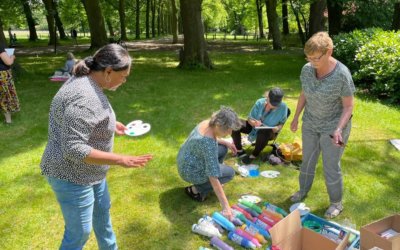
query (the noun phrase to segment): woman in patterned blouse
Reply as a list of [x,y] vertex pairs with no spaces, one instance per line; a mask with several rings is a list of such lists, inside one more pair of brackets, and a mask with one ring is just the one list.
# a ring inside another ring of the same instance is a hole
[[223,190],[222,184],[226,183],[234,177],[235,173],[233,168],[223,164],[223,160],[227,152],[228,147],[236,155],[236,148],[234,144],[218,139],[231,134],[232,130],[237,130],[240,126],[240,122],[236,113],[231,109],[223,106],[219,111],[215,112],[209,120],[205,120],[199,123],[193,130],[180,149],[177,157],[178,171],[181,177],[186,181],[194,184],[185,188],[185,192],[193,199],[200,202],[205,200],[209,192],[213,190],[218,198],[223,209],[223,214],[232,219],[232,213],[227,199]]
[[63,85],[55,96],[50,106],[48,142],[40,164],[42,172],[46,177],[54,192],[61,207],[65,223],[64,235],[60,249],[82,249],[88,239],[93,225],[99,249],[117,249],[116,238],[112,228],[110,214],[110,199],[106,179],[106,174],[110,165],[118,165],[128,168],[142,167],[151,159],[152,155],[132,156],[112,153],[114,134],[123,135],[126,128],[122,123],[116,121],[115,114],[103,90],[115,90],[125,82],[131,67],[131,59],[127,51],[118,45],[110,44],[98,50],[93,57],[88,57],[78,63],[74,69],[75,76],[71,78]]

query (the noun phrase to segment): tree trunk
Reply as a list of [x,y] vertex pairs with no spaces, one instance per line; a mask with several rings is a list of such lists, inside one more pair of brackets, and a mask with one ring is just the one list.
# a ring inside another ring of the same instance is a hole
[[392,30],[397,31],[400,29],[400,3],[395,3],[394,7],[394,11],[392,25]]
[[24,12],[27,22],[29,29],[29,41],[34,41],[38,40],[38,38],[35,26],[35,22],[32,16],[32,12],[29,3],[30,2],[26,0],[22,0],[23,8]]
[[54,45],[56,40],[56,36],[55,32],[56,32],[55,28],[54,21],[55,10],[53,10],[52,5],[52,0],[42,0],[44,4],[46,11],[46,18],[48,26],[49,34],[49,40],[48,45]]
[[53,0],[52,2],[52,7],[55,12],[55,16],[54,16],[56,23],[57,28],[59,33],[60,39],[66,39],[67,37],[64,29],[63,24],[61,20],[57,8],[58,10],[58,5]]
[[101,8],[100,7],[99,0],[81,0],[85,8],[88,20],[91,37],[91,44],[90,48],[93,49],[99,48],[107,44],[108,44],[107,36],[105,26],[104,19]]
[[302,42],[303,47],[304,46],[306,41],[306,38],[303,31],[301,24],[299,15],[299,11],[294,7],[292,0],[290,0],[290,2],[293,12],[295,16],[298,29],[298,33],[300,38]]
[[267,14],[268,24],[271,28],[273,43],[273,50],[281,50],[282,48],[281,36],[279,28],[279,22],[278,15],[276,10],[277,4],[277,0],[266,0],[266,4]]
[[201,17],[201,6],[202,0],[180,0],[184,39],[184,48],[180,52],[180,62],[179,67],[184,68],[193,68],[204,67],[209,69],[213,69],[212,63],[208,55],[206,48],[206,42],[204,38],[204,34],[203,25]]
[[5,48],[7,44],[7,40],[4,34],[3,23],[1,19],[1,15],[0,18],[0,45],[3,45]]
[[333,0],[327,0],[328,15],[329,35],[331,36],[339,34],[341,30],[341,24],[343,8],[340,2],[341,1]]
[[310,6],[309,23],[309,29],[308,36],[310,37],[317,32],[325,30],[324,26],[325,20],[324,16],[324,12],[326,8],[326,0],[318,0],[313,2]]
[[146,24],[145,22],[146,28],[146,37],[147,39],[150,38],[150,0],[146,0]]
[[282,21],[283,33],[284,35],[288,35],[290,31],[289,30],[288,14],[288,10],[287,3],[288,0],[282,0]]
[[118,9],[120,22],[120,31],[121,29],[120,36],[121,40],[127,40],[126,28],[125,5],[125,0],[119,0],[119,5]]
[[159,36],[161,36],[161,23],[162,7],[164,5],[160,4],[157,8],[157,34]]
[[155,38],[156,36],[155,24],[156,10],[156,0],[151,0],[151,18],[152,16],[151,20],[151,24],[152,38]]
[[265,38],[263,23],[263,18],[262,9],[263,7],[261,1],[263,0],[256,0],[257,15],[258,19],[259,35],[260,38]]
[[112,24],[111,20],[108,16],[106,19],[106,24],[108,28],[109,32],[109,36],[112,38],[113,38],[115,34]]
[[140,0],[136,0],[136,14],[135,31],[135,39],[140,39]]
[[171,5],[172,9],[171,18],[171,32],[172,30],[173,39],[172,43],[174,44],[178,43],[178,14],[175,0],[171,0]]

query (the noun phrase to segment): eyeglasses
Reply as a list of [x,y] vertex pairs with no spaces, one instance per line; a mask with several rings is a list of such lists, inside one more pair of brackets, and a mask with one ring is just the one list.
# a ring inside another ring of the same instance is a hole
[[305,59],[310,62],[319,62],[321,59],[326,53],[323,53],[321,56],[313,58],[307,57]]

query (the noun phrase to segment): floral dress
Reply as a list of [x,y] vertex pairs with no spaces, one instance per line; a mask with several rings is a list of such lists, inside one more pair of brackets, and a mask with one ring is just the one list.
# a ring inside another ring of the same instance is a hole
[[[12,113],[20,111],[20,106],[19,101],[15,87],[10,66],[4,64],[2,60],[0,58],[0,108],[1,112],[6,113]],[[5,52],[4,48],[0,48],[0,54]]]

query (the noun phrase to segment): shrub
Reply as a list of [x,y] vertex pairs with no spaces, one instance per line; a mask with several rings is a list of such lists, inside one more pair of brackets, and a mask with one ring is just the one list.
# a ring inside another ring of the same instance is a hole
[[385,31],[381,31],[376,33],[370,41],[358,49],[355,59],[359,64],[359,69],[355,72],[354,76],[355,82],[370,82],[369,89],[372,93],[389,98],[392,103],[400,103],[400,97],[400,33]]
[[341,33],[333,38],[333,42],[335,47],[334,52],[335,57],[349,68],[351,72],[356,72],[359,68],[359,64],[355,60],[356,53],[358,49],[371,40],[374,35],[382,30],[378,28],[369,28],[371,29],[360,30],[356,30],[352,32],[348,33]]

